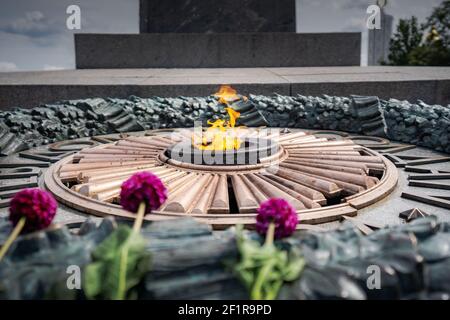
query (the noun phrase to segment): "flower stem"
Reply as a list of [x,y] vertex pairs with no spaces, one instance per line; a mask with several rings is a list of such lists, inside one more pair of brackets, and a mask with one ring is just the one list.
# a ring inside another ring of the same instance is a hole
[[117,294],[116,299],[119,300],[124,300],[126,297],[126,282],[127,268],[127,264],[129,248],[129,236],[125,241],[125,243],[122,248],[120,254],[119,278],[118,283]]
[[263,245],[267,246],[272,245],[274,240],[275,224],[272,222],[271,222],[268,227],[268,229],[266,233],[265,244]]
[[26,221],[26,217],[22,217],[18,222],[10,235],[0,250],[0,262],[8,250],[9,248],[21,232],[24,226]]
[[[129,245],[131,233],[126,240],[121,250],[119,272],[119,279],[116,297],[117,300],[124,300],[126,297],[126,281],[128,260],[129,250]],[[132,232],[136,234],[140,231],[142,225],[146,207],[145,202],[141,202],[139,206],[133,226]]]
[[274,300],[277,298],[278,294],[279,291],[284,281],[278,280],[277,281],[273,283],[270,291],[266,293],[265,300]]
[[268,261],[266,261],[264,265],[260,270],[255,281],[251,291],[251,299],[254,300],[262,300],[262,299],[266,300],[267,296],[263,295],[262,288],[265,281],[268,276],[272,270],[275,264],[275,262],[273,258]]
[[[251,300],[258,300],[265,299],[269,298],[272,299],[273,294],[270,294],[264,295],[262,291],[263,289],[263,285],[269,275],[272,271],[276,263],[272,257],[270,260],[265,262],[263,266],[258,273],[255,281],[251,291]],[[264,246],[267,247],[273,245],[275,229],[275,225],[272,221],[268,227],[265,240]]]
[[140,230],[142,225],[146,207],[145,202],[141,202],[138,208],[137,214],[135,219],[133,227],[133,231],[134,233],[138,233]]

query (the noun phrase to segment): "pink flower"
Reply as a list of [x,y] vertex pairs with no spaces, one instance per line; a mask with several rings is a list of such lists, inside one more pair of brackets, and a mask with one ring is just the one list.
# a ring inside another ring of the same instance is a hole
[[141,202],[145,202],[146,206],[146,213],[148,213],[159,208],[167,199],[167,189],[159,178],[155,175],[149,172],[139,172],[132,176],[122,184],[120,198],[121,205],[125,210],[136,213]]
[[22,217],[26,217],[24,228],[21,230],[26,233],[43,229],[49,226],[55,216],[57,208],[57,203],[51,194],[45,191],[36,188],[34,189],[25,189],[17,193],[10,202],[10,212],[9,219],[15,227]]
[[295,231],[298,220],[296,211],[287,201],[283,199],[271,198],[261,203],[258,209],[258,214],[256,218],[256,228],[258,232],[263,235],[266,234],[270,223],[274,223],[275,227],[275,238],[277,239],[290,236]]

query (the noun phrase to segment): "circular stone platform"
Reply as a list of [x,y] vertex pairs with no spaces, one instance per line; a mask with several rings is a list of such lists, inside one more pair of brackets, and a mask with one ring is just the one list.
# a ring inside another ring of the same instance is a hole
[[[299,130],[284,133],[274,132],[268,137],[279,144],[278,151],[253,164],[223,165],[186,162],[167,157],[167,150],[191,140],[192,131],[185,129],[162,131],[148,131],[144,137],[124,136],[115,142],[86,148],[75,154],[65,157],[50,167],[44,176],[45,185],[59,200],[68,206],[89,214],[128,217],[133,216],[118,205],[121,184],[135,172],[150,171],[159,176],[169,189],[169,199],[162,208],[146,216],[149,221],[188,215],[218,228],[236,224],[254,224],[256,211],[261,201],[273,197],[285,198],[296,208],[302,223],[317,224],[340,219],[343,215],[354,216],[358,210],[380,200],[390,193],[397,184],[397,171],[394,165],[379,153],[359,145],[349,138],[337,140]],[[266,137],[265,131],[256,129],[244,129],[243,139]]]
[[[167,172],[175,170],[174,174],[207,175],[216,180],[225,175],[229,202],[224,206],[224,210],[228,207],[230,211],[213,210],[199,211],[202,207],[198,203],[192,208],[186,207],[181,203],[183,209],[176,209],[174,200],[170,212],[167,207],[146,218],[151,219],[163,219],[187,215],[212,224],[217,228],[236,223],[254,223],[255,193],[262,199],[261,194],[254,190],[256,186],[263,194],[275,192],[297,198],[306,208],[298,208],[300,222],[298,229],[325,229],[336,228],[341,221],[349,221],[366,233],[386,225],[395,225],[405,221],[399,214],[416,208],[427,214],[436,215],[440,221],[450,221],[450,199],[448,195],[450,176],[450,157],[446,154],[408,144],[394,142],[384,138],[355,135],[340,131],[282,129],[280,138],[286,135],[293,135],[303,131],[305,136],[300,135],[294,140],[307,144],[301,139],[314,139],[313,143],[337,144],[342,143],[348,144],[346,148],[355,148],[361,157],[373,157],[381,160],[386,167],[382,170],[371,169],[365,174],[367,178],[378,181],[375,185],[353,195],[342,193],[334,198],[327,198],[325,193],[314,189],[316,197],[320,192],[327,202],[309,201],[310,205],[317,205],[321,207],[307,208],[308,195],[290,187],[296,183],[302,186],[301,181],[293,181],[291,177],[269,176],[261,174],[267,171],[267,167],[239,168],[235,166],[219,172],[220,167],[187,168],[190,164],[172,162],[159,157],[168,146],[162,146],[152,153],[152,158],[143,159],[153,161]],[[172,129],[104,135],[58,142],[33,148],[0,158],[0,217],[8,214],[9,200],[21,189],[31,187],[50,188],[59,200],[59,207],[55,222],[64,223],[73,223],[91,217],[112,214],[117,216],[130,217],[117,204],[117,199],[97,199],[95,195],[89,196],[82,194],[81,187],[87,191],[91,182],[74,179],[67,181],[61,180],[57,167],[68,165],[92,164],[92,160],[80,158],[86,152],[112,149],[129,144],[131,140],[140,139],[151,141],[170,138]],[[333,159],[314,159],[304,153],[303,157],[297,155],[297,160],[306,164],[301,164],[303,168],[327,170],[316,166],[333,165],[339,164]],[[312,177],[318,173],[300,171],[290,166],[301,165],[279,156],[269,162],[278,163],[278,168],[306,176]],[[390,173],[398,175],[398,181],[390,193],[383,191],[383,183]],[[239,200],[234,189],[233,179],[237,181],[236,186],[249,190],[252,197],[246,196]],[[280,151],[290,151],[286,146],[286,141],[282,141]],[[367,199],[370,195],[373,199],[359,204],[359,199]],[[326,181],[331,178],[321,175],[319,179]],[[202,195],[206,192],[201,188],[197,195]],[[356,150],[344,150],[343,152],[353,152]],[[115,167],[108,166],[106,172]],[[205,186],[214,189],[207,182]],[[298,150],[306,151],[297,145]],[[250,204],[245,208],[246,200]],[[117,161],[117,155],[112,157]],[[285,188],[288,183],[289,191]]]

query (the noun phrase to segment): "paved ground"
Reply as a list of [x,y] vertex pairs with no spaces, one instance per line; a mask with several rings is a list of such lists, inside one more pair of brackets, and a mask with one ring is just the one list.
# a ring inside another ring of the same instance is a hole
[[304,68],[253,68],[199,69],[96,69],[26,72],[0,73],[0,109],[6,109],[18,106],[31,107],[41,103],[50,103],[58,100],[94,97],[126,97],[133,95],[145,97],[157,95],[162,96],[204,96],[214,92],[220,84],[231,84],[244,94],[271,94],[275,92],[286,95],[300,94],[309,95],[327,94],[332,95],[348,95],[352,94],[369,95],[376,95],[382,98],[395,98],[413,101],[420,99],[428,103],[450,104],[450,67],[308,67]]

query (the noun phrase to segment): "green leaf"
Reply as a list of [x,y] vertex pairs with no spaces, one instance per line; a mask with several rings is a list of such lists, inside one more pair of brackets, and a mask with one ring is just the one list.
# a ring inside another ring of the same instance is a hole
[[305,261],[303,257],[297,252],[292,252],[289,258],[289,263],[286,264],[283,271],[284,271],[284,281],[290,282],[296,280],[299,276],[303,270],[305,266]]
[[134,296],[131,290],[138,284],[149,268],[150,256],[145,247],[145,240],[140,234],[132,232],[132,229],[127,226],[120,226],[92,252],[93,262],[86,267],[84,274],[84,289],[86,297],[90,299],[100,298],[101,299],[125,299]]
[[237,228],[237,246],[240,253],[239,260],[228,264],[247,289],[252,299],[275,299],[283,283],[296,280],[300,276],[305,264],[304,260],[299,251],[292,248],[290,252],[279,248],[272,243],[268,244],[262,245],[257,241],[245,237],[242,228]]
[[92,263],[86,266],[84,273],[85,279],[85,283],[83,287],[85,294],[88,298],[93,298],[98,295],[99,295],[102,289],[102,277],[104,268],[102,263],[96,262],[97,263]]

